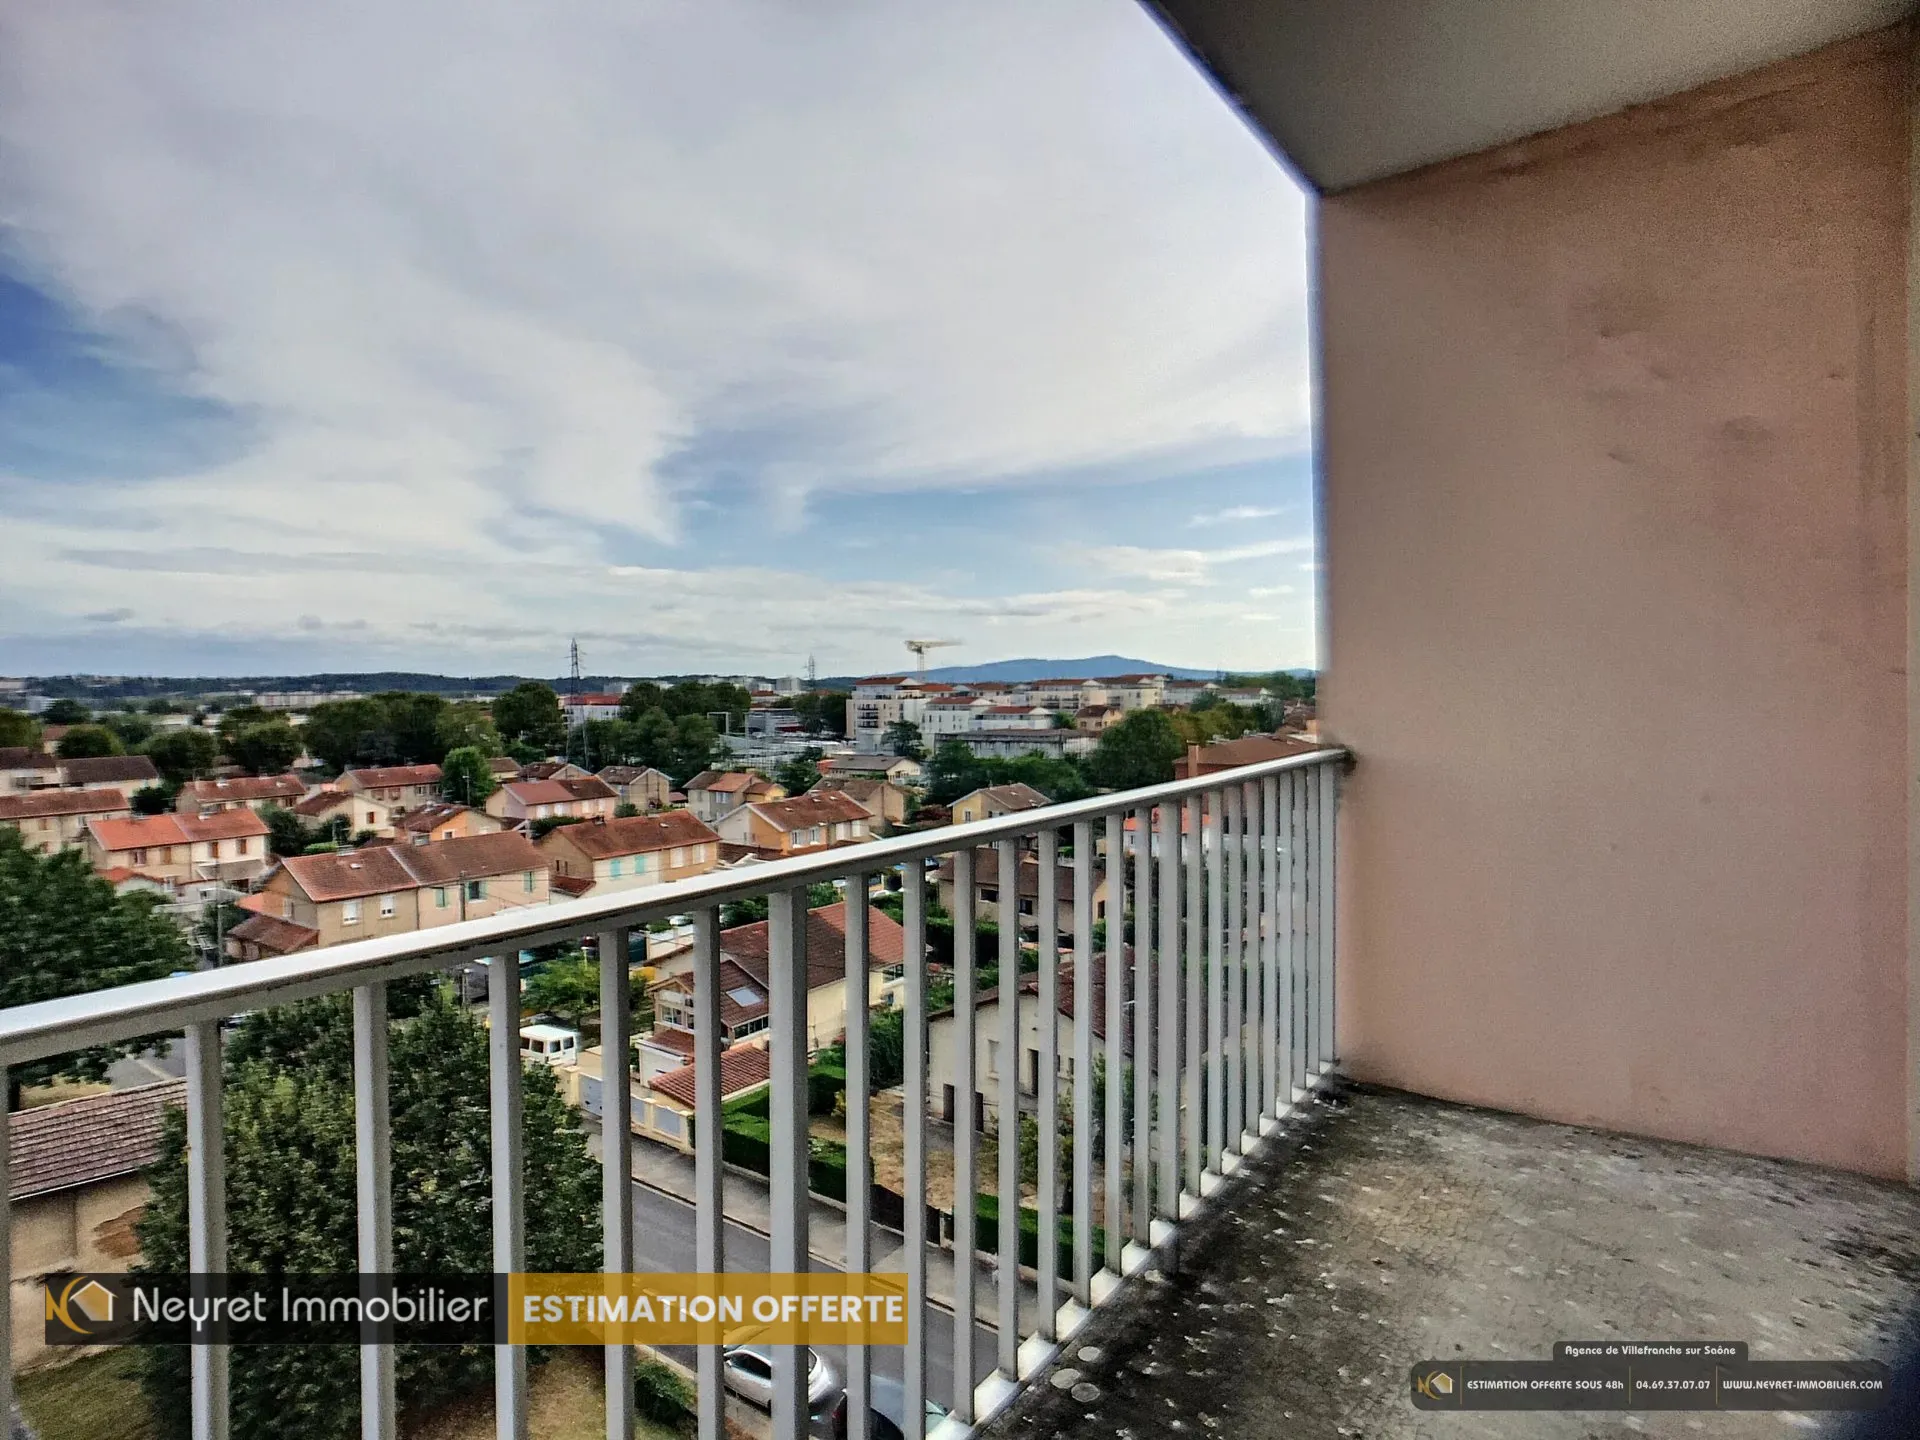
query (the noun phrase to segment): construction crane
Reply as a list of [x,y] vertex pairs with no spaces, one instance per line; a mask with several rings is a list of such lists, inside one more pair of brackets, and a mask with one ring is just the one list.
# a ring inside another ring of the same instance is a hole
[[919,672],[924,675],[927,668],[926,654],[929,650],[955,646],[963,643],[957,640],[923,639],[910,639],[905,642],[907,648],[917,657]]

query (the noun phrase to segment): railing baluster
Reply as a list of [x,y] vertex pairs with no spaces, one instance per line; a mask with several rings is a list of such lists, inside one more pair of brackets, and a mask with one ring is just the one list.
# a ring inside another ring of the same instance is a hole
[[[871,1271],[871,1238],[869,1219],[872,1198],[869,1063],[869,1022],[870,988],[868,874],[858,871],[847,878],[845,910],[846,1018],[844,1047],[846,1078],[846,1210],[845,1271],[850,1276]],[[848,1346],[846,1385],[849,1440],[868,1440],[870,1397],[870,1350],[864,1345]]]
[[1093,952],[1093,924],[1095,852],[1094,831],[1091,822],[1080,821],[1074,825],[1074,905],[1073,1160],[1072,1190],[1074,1297],[1083,1306],[1092,1306],[1093,1238],[1095,1218],[1092,1200],[1093,1128],[1093,1019],[1097,962]]
[[1202,1049],[1204,952],[1204,876],[1201,846],[1203,831],[1203,807],[1200,795],[1188,798],[1183,814],[1180,854],[1185,879],[1184,954],[1186,987],[1184,1040],[1185,1052],[1184,1106],[1186,1149],[1186,1190],[1194,1196],[1200,1195],[1204,1165]]
[[1134,1109],[1130,1149],[1132,1173],[1130,1228],[1133,1241],[1143,1247],[1150,1244],[1152,1148],[1150,1132],[1152,1113],[1153,973],[1152,811],[1143,807],[1133,812],[1136,840],[1133,905],[1134,911],[1133,941],[1134,961],[1133,1024],[1131,1034],[1132,1093]]
[[1243,873],[1244,818],[1241,808],[1240,786],[1230,784],[1222,791],[1226,803],[1223,839],[1226,845],[1225,1029],[1226,1083],[1224,1118],[1227,1149],[1237,1157],[1242,1149],[1240,1108],[1244,1093],[1242,1080],[1241,946],[1244,922]]
[[902,866],[903,917],[906,1002],[904,1049],[903,1148],[905,1187],[904,1248],[907,1273],[909,1336],[904,1355],[905,1440],[924,1440],[927,1387],[926,1321],[927,1287],[926,1226],[927,1204],[926,1108],[928,1091],[925,866],[917,859]]
[[1157,1024],[1157,1092],[1158,1106],[1156,1164],[1158,1170],[1157,1211],[1163,1220],[1178,1221],[1181,1153],[1180,1142],[1181,943],[1180,938],[1180,806],[1170,803],[1157,808],[1159,917]]
[[1223,793],[1215,790],[1207,798],[1207,817],[1204,847],[1208,886],[1207,936],[1208,954],[1207,1017],[1207,1101],[1206,1106],[1207,1168],[1218,1174],[1223,1172],[1226,1130],[1225,1119],[1226,1072],[1225,1067],[1225,872],[1226,866]]
[[1057,886],[1058,832],[1048,827],[1039,836],[1036,910],[1039,969],[1038,990],[1038,1174],[1037,1335],[1049,1342],[1056,1337],[1059,1302],[1059,1184],[1058,1165],[1059,1147],[1058,1079],[1059,966]]
[[1322,981],[1322,1002],[1320,1010],[1320,1054],[1323,1070],[1331,1069],[1337,1057],[1335,1024],[1336,964],[1335,933],[1336,916],[1337,838],[1338,775],[1332,765],[1322,765],[1318,770],[1317,787],[1320,793],[1321,855],[1322,873],[1320,931]]
[[1256,785],[1248,783],[1241,786],[1244,833],[1242,848],[1244,927],[1242,934],[1240,973],[1243,996],[1242,1026],[1238,1036],[1243,1054],[1243,1092],[1240,1104],[1240,1118],[1244,1136],[1242,1148],[1245,1152],[1259,1136],[1259,1093],[1261,1081],[1259,1047],[1260,1021],[1262,1003],[1259,958],[1261,876],[1259,854],[1261,844],[1259,799]]
[[1018,871],[1019,852],[1015,840],[997,841],[998,994],[997,1031],[999,1096],[997,1123],[998,1258],[997,1269],[998,1303],[997,1366],[1010,1379],[1017,1379],[1019,1272],[1019,1135],[1020,1003]]
[[1264,999],[1261,1032],[1261,1120],[1276,1119],[1284,1103],[1280,1096],[1282,1070],[1279,1055],[1279,1029],[1281,1013],[1277,891],[1278,848],[1279,844],[1277,786],[1272,776],[1261,782],[1262,842],[1260,849],[1261,895],[1260,959]]
[[1123,1273],[1122,1166],[1123,1085],[1125,1078],[1126,1036],[1131,1010],[1125,1003],[1124,955],[1126,914],[1125,867],[1122,814],[1113,811],[1105,819],[1106,852],[1104,874],[1108,890],[1106,944],[1106,1020],[1103,1046],[1104,1108],[1105,1267],[1116,1275]]
[[[775,1274],[798,1275],[809,1271],[810,1191],[809,1187],[806,909],[807,891],[805,887],[775,893],[770,897],[769,930],[771,1153],[770,1269]],[[808,1428],[808,1380],[804,1346],[775,1345],[772,1407],[773,1433],[777,1440],[799,1440]]]
[[[363,1275],[390,1275],[395,1269],[392,1228],[388,1007],[386,982],[373,982],[353,989],[353,1021],[358,1265]],[[394,1347],[390,1344],[363,1344],[360,1353],[361,1434],[364,1440],[394,1440],[397,1433],[397,1402]]]
[[[521,1060],[519,1044],[520,1008],[518,955],[512,952],[494,956],[488,969],[492,1240],[494,1270],[502,1276],[525,1271],[524,1189]],[[529,1423],[527,1358],[524,1345],[498,1344],[495,1348],[496,1433],[500,1440],[527,1440]]]
[[[6,1105],[0,1103],[0,1272],[12,1277],[11,1211],[10,1118]],[[10,1293],[8,1305],[0,1306],[0,1424],[5,1424],[11,1437],[15,1391],[12,1358],[12,1306]],[[11,1096],[11,1085],[7,1068],[0,1066],[0,1086]]]
[[[725,1271],[721,1047],[721,989],[719,977],[719,919],[716,907],[704,907],[693,913],[695,1112],[694,1116],[695,1170],[695,1271],[718,1275]],[[725,1399],[721,1375],[722,1346],[717,1343],[697,1346],[697,1440],[723,1440]]]
[[1307,882],[1305,807],[1305,787],[1295,775],[1289,827],[1290,849],[1289,927],[1293,937],[1293,959],[1295,1010],[1292,1082],[1296,1090],[1303,1092],[1308,1082],[1309,1031],[1313,1004],[1317,992],[1311,984],[1307,942],[1305,901]]
[[1310,1087],[1319,1077],[1321,1056],[1318,1017],[1323,1000],[1324,977],[1320,966],[1320,924],[1319,905],[1322,880],[1320,870],[1321,856],[1318,785],[1308,784],[1304,797],[1304,842],[1305,884],[1303,926],[1306,949],[1306,972],[1309,977],[1309,1005],[1307,1013],[1306,1082]]
[[977,1222],[976,1127],[978,1114],[975,1053],[977,1006],[975,987],[975,855],[970,845],[955,853],[953,981],[955,1029],[953,1130],[954,1350],[952,1413],[960,1422],[971,1424],[973,1413]]
[[[213,1276],[227,1271],[227,1242],[221,1037],[217,1020],[186,1025],[189,1266],[194,1275]],[[190,1346],[192,1431],[196,1440],[226,1440],[230,1432],[229,1387],[229,1351],[226,1345]],[[204,1293],[212,1287],[203,1281],[193,1287]]]
[[[634,1269],[632,1178],[632,1094],[630,1074],[631,988],[629,930],[624,926],[601,932],[598,938],[601,1031],[603,1270],[607,1275],[625,1275]],[[633,1349],[627,1343],[607,1344],[604,1357],[605,1421],[607,1440],[630,1440],[634,1430]]]
[[1275,1103],[1279,1112],[1284,1112],[1292,1105],[1295,1068],[1294,1062],[1297,997],[1294,973],[1294,951],[1292,927],[1292,775],[1278,776],[1277,794],[1278,814],[1276,834],[1274,917],[1278,980],[1278,1054]]

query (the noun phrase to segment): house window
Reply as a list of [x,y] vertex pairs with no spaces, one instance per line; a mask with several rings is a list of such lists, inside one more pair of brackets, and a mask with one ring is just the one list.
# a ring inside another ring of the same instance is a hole
[[674,847],[671,851],[669,864],[676,867],[685,864],[686,856],[685,847]]
[[523,888],[526,893],[533,893],[536,887],[534,870],[523,872]]
[[733,1037],[737,1039],[758,1033],[768,1028],[768,1020],[763,1017],[734,1028]]
[[370,829],[375,827],[376,823],[375,812],[370,811],[366,812],[365,827]]
[[146,864],[148,859],[148,855],[146,849],[136,849],[132,851],[131,859],[134,866],[142,866]]
[[218,861],[222,855],[222,841],[214,840],[210,845],[210,855],[213,860]]
[[481,880],[471,880],[466,883],[466,898],[470,901],[478,901],[485,898],[485,882]]
[[236,855],[247,855],[249,841],[247,837],[241,837],[236,842]]
[[434,895],[436,908],[446,909],[449,904],[449,893],[446,886],[435,887]]
[[283,918],[290,921],[294,918],[294,904],[290,897],[288,898],[283,898],[282,904]]
[[343,925],[354,925],[359,923],[361,908],[360,901],[356,900],[343,901],[341,912],[341,921]]
[[979,898],[982,903],[998,904],[998,887],[982,886],[979,889]]
[[694,847],[693,859],[695,863],[705,863],[708,859],[708,848],[703,843]]
[[396,897],[390,893],[380,898],[379,914],[383,918],[392,918],[396,912]]
[[641,854],[633,857],[632,873],[637,876],[645,875],[649,868],[649,855]]
[[37,821],[38,829],[43,831],[51,828],[51,821],[46,818],[42,818]]
[[1019,914],[1031,916],[1036,914],[1036,902],[1031,899],[1021,899],[1018,906]]
[[620,877],[624,870],[624,860],[620,857],[613,857],[609,863],[609,876],[615,878]]

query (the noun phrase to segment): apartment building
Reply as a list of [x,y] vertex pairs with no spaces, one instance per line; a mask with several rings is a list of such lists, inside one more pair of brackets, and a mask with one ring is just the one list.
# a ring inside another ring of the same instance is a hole
[[750,803],[724,816],[714,828],[724,842],[749,848],[763,858],[777,858],[840,845],[859,843],[872,837],[872,820],[866,808],[853,798],[838,791],[818,789],[789,799]]
[[29,747],[0,747],[0,794],[14,794],[58,784],[58,762],[45,752]]
[[246,906],[255,912],[227,935],[227,953],[233,959],[248,959],[435,927],[550,902],[548,862],[525,837],[511,830],[416,845],[382,845],[335,853],[289,857],[278,864]]
[[1163,674],[1131,674],[1101,678],[1097,683],[1105,690],[1107,703],[1115,705],[1125,711],[1158,707],[1166,703],[1165,688],[1169,677]]
[[590,819],[594,817],[611,817],[618,802],[614,789],[592,774],[561,778],[509,782],[487,798],[485,812],[511,827],[523,827],[536,820],[567,817]]
[[382,839],[394,836],[394,806],[386,801],[332,787],[325,787],[287,807],[309,825],[322,825],[336,819],[346,819],[349,836],[368,832]]
[[688,809],[705,824],[713,825],[745,804],[785,799],[787,793],[783,786],[751,772],[707,770],[693,777],[685,788]]
[[617,720],[621,717],[621,693],[588,693],[572,696],[561,696],[560,701],[565,723],[570,728],[591,721]]
[[337,785],[350,793],[384,801],[391,807],[395,815],[401,815],[411,808],[440,798],[441,767],[437,764],[359,768],[346,770]]
[[984,696],[962,695],[927,702],[923,709],[920,725],[923,740],[929,748],[935,747],[944,740],[965,735],[980,728],[979,716],[992,707],[993,701]]
[[174,886],[197,881],[217,880],[249,885],[264,873],[268,865],[268,826],[253,810],[243,807],[204,816],[178,813],[88,820],[86,828],[90,865],[98,873],[121,869],[137,872]]
[[631,805],[643,813],[667,808],[674,790],[673,782],[666,773],[656,768],[614,765],[603,767],[596,775],[615,791],[619,803]]
[[1018,704],[990,705],[978,713],[977,729],[984,731],[1030,730],[1050,730],[1054,728],[1053,711],[1042,705]]
[[89,821],[130,817],[131,809],[122,791],[107,789],[66,790],[49,789],[23,793],[0,792],[0,824],[18,830],[27,848],[46,855],[72,847],[86,847]]
[[536,847],[551,867],[553,887],[569,897],[643,888],[702,874],[718,866],[720,837],[688,810],[672,810],[655,815],[618,818],[597,817],[586,823],[556,828],[538,841]]
[[226,779],[192,780],[183,785],[176,798],[174,809],[181,813],[213,814],[219,811],[244,807],[258,811],[270,805],[288,809],[307,796],[308,786],[298,776],[288,773],[271,776],[245,776]]

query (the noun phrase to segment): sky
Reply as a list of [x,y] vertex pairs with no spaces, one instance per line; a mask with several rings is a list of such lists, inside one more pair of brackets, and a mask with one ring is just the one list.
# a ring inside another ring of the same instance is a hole
[[907,637],[957,640],[939,662],[1118,653],[1169,664],[1246,669],[1313,664],[1315,648],[1304,201],[1278,163],[1140,8],[1110,0],[847,0],[821,7],[762,0],[333,0],[318,6],[65,0],[0,11],[0,673],[562,672],[571,637],[594,674],[899,670]]

